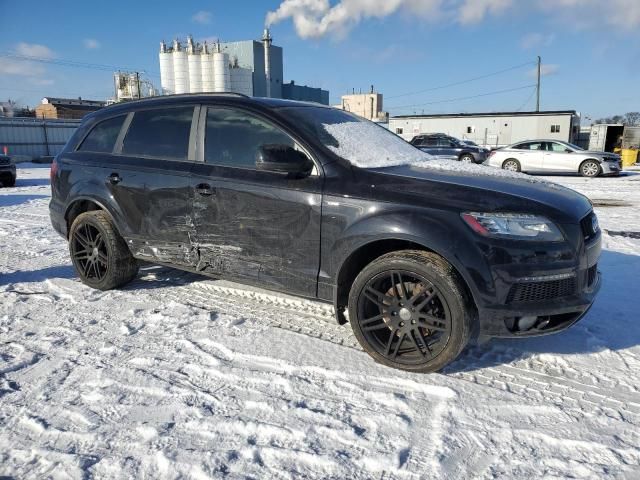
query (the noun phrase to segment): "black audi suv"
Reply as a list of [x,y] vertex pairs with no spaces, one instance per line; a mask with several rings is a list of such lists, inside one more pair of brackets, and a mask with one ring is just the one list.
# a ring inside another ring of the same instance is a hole
[[363,349],[381,364],[416,372],[437,371],[457,357],[470,339],[478,335],[509,337],[544,334],[564,329],[581,318],[590,307],[601,284],[597,267],[602,237],[589,199],[567,188],[517,174],[434,159],[387,130],[349,113],[312,103],[252,98],[232,93],[166,96],[110,106],[89,115],[52,164],[51,222],[68,241],[71,260],[83,283],[102,290],[120,287],[135,278],[140,260],[333,303],[338,323],[350,323]]

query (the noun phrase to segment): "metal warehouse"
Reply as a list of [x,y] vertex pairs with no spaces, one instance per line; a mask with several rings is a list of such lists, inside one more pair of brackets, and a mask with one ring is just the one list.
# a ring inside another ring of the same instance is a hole
[[560,111],[469,113],[395,116],[389,119],[389,129],[407,140],[411,140],[415,135],[430,133],[444,133],[460,139],[471,140],[478,144],[492,147],[509,145],[520,141],[539,138],[550,139],[572,142],[578,137],[580,130],[580,114],[573,110],[564,110]]

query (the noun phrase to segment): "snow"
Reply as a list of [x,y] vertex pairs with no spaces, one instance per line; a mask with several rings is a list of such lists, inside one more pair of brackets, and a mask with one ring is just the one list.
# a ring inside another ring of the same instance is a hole
[[337,141],[337,145],[326,144],[328,148],[334,153],[360,168],[379,168],[403,165],[408,165],[418,168],[429,169],[447,172],[518,179],[536,183],[543,182],[552,185],[541,178],[495,168],[487,168],[486,166],[439,159],[413,146],[396,135],[371,122],[355,121],[330,124],[321,124],[327,133]]
[[132,284],[118,291],[100,292],[80,284],[72,269],[64,240],[53,231],[48,218],[48,169],[19,165],[17,188],[0,189],[0,475],[21,478],[381,478],[640,478],[640,323],[635,299],[640,264],[640,213],[640,172],[617,178],[552,177],[553,181],[575,188],[593,199],[604,233],[601,268],[605,279],[601,294],[585,319],[561,334],[531,339],[497,340],[469,348],[442,374],[415,375],[376,365],[358,346],[349,328],[334,324],[330,306],[149,265]]

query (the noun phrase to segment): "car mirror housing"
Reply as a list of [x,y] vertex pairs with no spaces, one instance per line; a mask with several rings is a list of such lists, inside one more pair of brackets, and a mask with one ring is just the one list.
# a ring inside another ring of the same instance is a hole
[[288,145],[274,144],[267,144],[260,147],[257,152],[256,157],[256,170],[290,174],[297,176],[306,176],[310,174],[315,164],[309,159],[305,153],[299,151]]

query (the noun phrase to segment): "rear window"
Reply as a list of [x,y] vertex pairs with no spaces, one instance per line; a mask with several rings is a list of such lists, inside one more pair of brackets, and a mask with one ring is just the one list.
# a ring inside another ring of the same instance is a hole
[[112,153],[117,138],[120,132],[121,128],[126,116],[122,115],[98,123],[90,132],[86,137],[78,149],[80,151],[85,151],[105,153]]
[[194,106],[149,110],[135,112],[131,123],[123,143],[122,153],[126,155],[132,155],[156,157],[184,160],[188,159],[189,141]]

